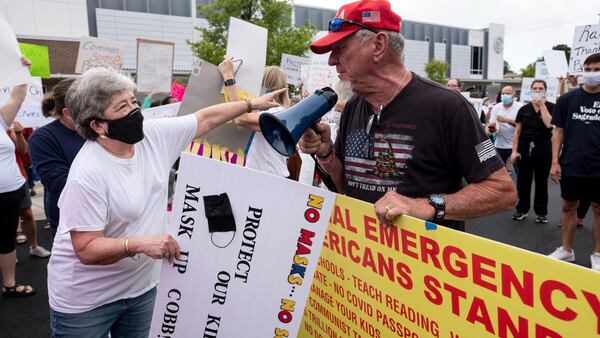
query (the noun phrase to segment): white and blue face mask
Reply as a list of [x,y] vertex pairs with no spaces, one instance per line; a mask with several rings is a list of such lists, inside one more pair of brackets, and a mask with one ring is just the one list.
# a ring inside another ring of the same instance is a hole
[[512,95],[508,94],[502,94],[501,97],[501,101],[504,105],[508,105],[512,103],[513,102],[513,98]]
[[597,72],[585,72],[578,78],[578,82],[581,84],[587,85],[591,87],[593,87],[600,86],[600,71],[595,71]]
[[531,95],[532,99],[536,98],[541,99],[545,99],[546,97],[546,93],[544,92],[532,92]]

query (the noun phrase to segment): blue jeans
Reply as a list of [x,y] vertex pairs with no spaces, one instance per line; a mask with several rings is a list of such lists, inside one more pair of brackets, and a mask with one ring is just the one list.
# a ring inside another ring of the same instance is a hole
[[147,338],[149,334],[156,294],[156,287],[135,298],[119,300],[82,313],[62,313],[50,309],[50,317],[52,336],[54,338],[63,337],[67,338],[76,337],[102,338],[107,337],[110,331],[111,338],[132,337]]

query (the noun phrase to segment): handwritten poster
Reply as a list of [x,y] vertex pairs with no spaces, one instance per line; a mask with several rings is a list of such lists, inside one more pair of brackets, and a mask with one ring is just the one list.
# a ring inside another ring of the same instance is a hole
[[0,74],[2,74],[0,81],[0,86],[14,87],[13,86],[30,82],[31,77],[28,69],[21,64],[21,54],[14,31],[2,12],[0,12]]
[[[558,95],[559,87],[559,81],[557,78],[547,77],[542,79],[547,82],[546,100],[549,102],[555,103],[557,99]],[[532,100],[531,93],[531,86],[533,82],[534,78],[526,78],[528,77],[522,79],[521,92],[519,100],[521,102],[529,102]]]
[[576,26],[574,35],[569,64],[569,73],[574,74],[581,74],[583,71],[583,64],[585,60],[589,55],[600,52],[600,24],[594,25]]
[[169,118],[177,116],[177,113],[180,107],[181,102],[165,105],[149,108],[142,110],[142,113],[145,119]]
[[[26,128],[30,127],[34,128],[42,126],[53,121],[55,119],[43,117],[41,106],[43,98],[43,90],[41,80],[39,77],[33,77],[29,83],[26,98],[18,112],[15,120],[21,123]],[[6,86],[0,86],[0,105],[6,103],[10,98],[12,87]]]
[[92,68],[99,67],[106,67],[115,69],[119,71],[122,69],[125,52],[126,44],[123,42],[114,41],[106,39],[91,37],[81,37],[75,72],[82,73]]
[[48,47],[47,46],[24,43],[19,43],[20,50],[23,56],[30,60],[31,64],[30,71],[31,76],[37,76],[43,78],[50,78],[50,67]]
[[371,204],[338,195],[324,242],[298,337],[401,337],[466,338],[511,337],[563,338],[597,337],[600,331],[600,274],[589,269],[557,260],[535,253],[406,216],[397,218],[394,226],[379,225]]
[[169,93],[171,89],[172,72],[174,59],[174,50],[175,44],[170,42],[142,39],[137,39],[137,90],[140,92],[160,92]]
[[[311,53],[310,60],[310,65],[308,77],[305,87],[310,93],[314,93],[315,90],[325,87],[333,87],[333,84],[339,80],[336,68],[328,65],[328,61],[330,53],[320,54]],[[313,40],[316,40],[328,33],[327,31],[319,31]]]
[[171,87],[171,89],[170,96],[174,97],[179,102],[183,101],[183,98],[185,94],[186,88],[186,87],[182,85],[177,82],[173,81]]
[[287,83],[293,85],[298,86],[302,80],[301,73],[301,66],[310,64],[310,59],[308,58],[291,55],[282,53],[281,63],[281,67],[285,74],[287,79]]
[[537,61],[535,65],[535,78],[540,79],[545,79],[551,76],[550,75],[550,74],[547,66],[545,61]]
[[[303,315],[306,301],[311,286],[326,228],[335,197],[333,193],[278,177],[193,155],[184,153],[181,158],[169,232],[178,242],[181,249],[181,257],[173,262],[163,261],[149,337],[296,337]],[[225,223],[229,224],[215,232],[216,228]]]

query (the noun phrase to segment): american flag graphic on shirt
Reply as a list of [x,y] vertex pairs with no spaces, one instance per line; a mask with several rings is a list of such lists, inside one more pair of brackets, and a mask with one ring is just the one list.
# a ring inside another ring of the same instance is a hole
[[346,141],[345,160],[345,176],[348,181],[352,181],[379,186],[397,186],[401,181],[406,169],[406,162],[413,157],[414,144],[414,140],[412,136],[395,133],[396,134],[387,134],[376,132],[374,136],[371,140],[373,143],[373,155],[370,159],[368,155],[369,147],[369,137],[364,129],[353,130]]

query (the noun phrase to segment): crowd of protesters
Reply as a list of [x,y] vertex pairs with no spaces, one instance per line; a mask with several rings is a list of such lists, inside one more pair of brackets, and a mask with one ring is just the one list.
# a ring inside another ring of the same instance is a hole
[[[118,71],[102,68],[91,69],[75,79],[60,80],[44,97],[43,113],[56,119],[27,136],[15,118],[26,95],[26,84],[12,88],[10,100],[0,107],[0,263],[3,297],[33,296],[37,291],[32,285],[17,283],[15,276],[15,242],[29,240],[31,256],[48,257],[48,285],[52,335],[60,338],[111,333],[112,337],[147,337],[158,280],[158,264],[163,258],[172,261],[180,255],[178,242],[166,232],[168,187],[178,155],[192,140],[229,121],[254,132],[246,166],[282,177],[297,178],[293,171],[300,165],[273,151],[260,133],[258,118],[263,112],[278,113],[302,99],[289,96],[283,71],[277,66],[266,67],[262,83],[265,94],[255,99],[239,99],[231,58],[225,57],[219,68],[229,101],[178,117],[145,121],[140,110],[177,101],[169,96],[159,100],[151,92],[140,106],[135,96],[136,84]],[[404,39],[400,33],[400,18],[386,1],[358,1],[340,7],[345,16],[330,20],[329,34],[311,44],[311,51],[320,54],[330,52],[329,62],[339,73],[340,102],[324,121],[307,130],[298,143],[299,151],[313,155],[338,192],[372,203],[380,223],[391,224],[398,215],[410,215],[464,232],[464,221],[514,208],[513,220],[522,221],[529,215],[533,182],[533,208],[537,223],[548,223],[548,177],[560,184],[563,205],[560,220],[562,234],[561,245],[549,257],[570,262],[576,260],[572,245],[575,231],[591,204],[595,248],[590,256],[591,268],[600,272],[600,117],[600,54],[590,55],[585,61],[583,75],[569,78],[570,83],[555,104],[547,101],[547,83],[541,79],[531,82],[531,102],[519,103],[514,87],[504,86],[494,103],[483,97],[483,108],[478,112],[461,93],[460,79],[450,79],[445,87],[428,80],[404,67]],[[37,243],[30,196],[36,194],[33,182],[38,175],[44,188],[45,213],[53,238],[52,253]],[[380,19],[357,24],[365,10],[379,13]],[[471,92],[469,98],[482,98],[480,93]],[[30,66],[29,60],[22,59],[23,67]],[[23,234],[17,232],[20,223]]]

